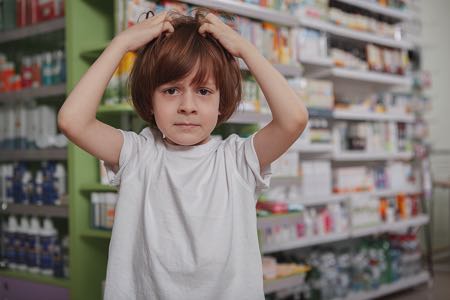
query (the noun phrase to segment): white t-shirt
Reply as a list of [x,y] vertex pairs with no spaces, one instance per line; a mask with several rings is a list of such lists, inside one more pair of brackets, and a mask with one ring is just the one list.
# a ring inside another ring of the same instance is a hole
[[253,136],[245,139],[233,134],[225,140],[211,139],[206,143],[198,146],[179,146],[168,144],[157,130],[145,128],[139,135],[133,132],[123,131],[124,143],[120,154],[119,169],[116,173],[108,169],[108,175],[112,184],[119,186],[119,196],[110,245],[105,292],[105,299],[135,299],[196,300],[264,299],[262,265],[257,235],[256,204],[257,194],[269,186],[271,173],[270,166],[261,172],[253,143]]

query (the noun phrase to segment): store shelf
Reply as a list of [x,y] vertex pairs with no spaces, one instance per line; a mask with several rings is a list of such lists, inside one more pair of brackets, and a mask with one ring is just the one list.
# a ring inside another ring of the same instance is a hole
[[10,102],[20,100],[27,100],[46,97],[65,95],[66,91],[66,84],[57,84],[59,85],[45,86],[40,87],[24,89],[19,91],[0,93],[0,102]]
[[315,78],[325,78],[345,80],[356,81],[381,85],[394,86],[410,86],[412,82],[411,78],[405,76],[395,75],[378,72],[363,70],[358,70],[343,68],[332,68],[319,71],[309,75],[310,77]]
[[45,284],[57,286],[65,288],[69,288],[70,286],[70,280],[68,279],[58,278],[36,274],[29,273],[25,271],[16,271],[4,269],[0,271],[0,276],[5,277],[15,278],[17,279],[30,281],[32,282]]
[[345,3],[352,6],[364,9],[364,10],[382,15],[400,20],[407,21],[413,19],[414,16],[413,13],[406,10],[391,8],[374,3],[369,1],[357,0],[337,0],[338,2]]
[[332,35],[348,39],[371,43],[396,48],[409,49],[413,49],[413,44],[407,41],[392,39],[394,38],[385,37],[371,33],[362,31],[359,31],[336,25],[329,22],[311,18],[303,17],[299,19],[301,26],[310,28],[322,31],[327,32]]
[[298,199],[293,199],[288,202],[291,203],[296,203],[301,204],[305,206],[310,206],[321,205],[337,203],[345,201],[349,199],[349,195],[343,194],[331,194],[329,195],[305,196],[301,197]]
[[330,67],[334,66],[333,60],[331,58],[325,57],[301,57],[300,60],[301,63],[307,65],[311,65],[321,67]]
[[11,161],[31,161],[52,160],[67,160],[67,148],[50,148],[52,149],[20,150],[0,150],[0,162]]
[[302,239],[285,243],[272,245],[262,245],[262,252],[265,254],[281,251],[311,246],[338,241],[344,240],[350,238],[350,233],[339,233],[337,234],[329,234],[321,236],[317,236],[308,238],[302,238]]
[[365,195],[371,197],[390,197],[395,196],[399,194],[413,195],[422,193],[421,189],[412,187],[413,188],[395,189],[390,189],[378,190],[366,192],[358,192],[342,193],[337,195],[344,195],[348,196],[353,195]]
[[181,0],[181,2],[189,3],[190,4],[214,9],[219,10],[226,12],[235,14],[246,17],[253,18],[261,21],[265,21],[273,23],[280,25],[289,26],[296,26],[298,22],[297,18],[293,16],[288,13],[281,12],[271,9],[266,8],[251,4],[245,3],[239,1],[223,0]]
[[345,162],[366,161],[390,160],[409,160],[413,158],[414,154],[410,152],[390,153],[368,153],[355,151],[353,152],[347,152],[337,153],[333,154],[332,159],[337,162]]
[[89,193],[94,192],[117,192],[117,188],[113,186],[101,184],[99,183],[95,183],[93,184],[89,184],[81,186],[80,191]]
[[338,110],[333,111],[333,118],[341,120],[350,120],[373,121],[390,121],[410,123],[415,121],[414,115],[410,114],[398,114],[384,113],[364,112],[352,111]]
[[[346,233],[336,233],[319,236],[310,237],[288,242],[270,245],[262,245],[262,252],[265,254],[299,248],[334,242],[345,240],[351,238],[357,238],[370,235],[403,230],[411,227],[420,226],[428,223],[429,219],[428,215],[422,215],[410,219],[386,224],[382,224],[365,228],[352,229]],[[281,216],[273,219],[273,225],[277,225],[279,223],[285,223],[288,221],[283,221]],[[268,226],[271,224],[266,221],[263,227],[258,224],[259,228]],[[294,214],[288,218],[295,218]],[[269,219],[271,217],[265,217]]]
[[43,22],[35,25],[4,31],[0,31],[0,43],[3,43],[23,39],[42,34],[47,34],[55,31],[65,29],[65,18],[60,18],[54,20]]
[[259,228],[263,228],[272,227],[278,225],[286,224],[294,222],[300,218],[302,214],[298,212],[293,212],[291,213],[277,214],[273,214],[268,216],[262,217],[258,217],[257,220],[257,227]]
[[68,205],[40,205],[20,204],[10,203],[5,205],[0,211],[1,214],[6,214],[23,215],[32,216],[49,217],[68,218]]
[[279,291],[284,289],[293,287],[298,286],[304,283],[304,279],[305,275],[301,274],[302,275],[294,275],[282,278],[270,280],[264,280],[264,293],[267,294]]
[[[273,65],[283,76],[288,77],[292,77],[301,76],[302,74],[302,69],[300,65],[295,65],[277,64],[273,64]],[[248,67],[242,59],[238,59],[239,63],[240,69],[248,71],[249,69]]]
[[303,144],[305,145],[299,144],[297,145],[293,144],[295,145],[288,150],[291,151],[296,151],[305,154],[323,153],[327,153],[332,152],[333,148],[333,144]]
[[371,291],[365,291],[356,293],[352,293],[345,298],[347,300],[366,300],[373,299],[384,296],[409,288],[415,287],[423,283],[427,283],[430,279],[428,272],[424,271],[416,275],[409,277],[401,279],[393,283],[381,285],[378,289]]
[[410,219],[398,221],[390,223],[385,223],[374,226],[370,226],[365,228],[353,228],[351,231],[351,237],[356,238],[369,235],[404,230],[410,227],[414,227],[423,225],[429,223],[429,217],[426,215],[421,215]]
[[81,236],[87,238],[95,238],[106,239],[110,239],[111,237],[112,232],[107,230],[100,230],[90,229],[82,232]]

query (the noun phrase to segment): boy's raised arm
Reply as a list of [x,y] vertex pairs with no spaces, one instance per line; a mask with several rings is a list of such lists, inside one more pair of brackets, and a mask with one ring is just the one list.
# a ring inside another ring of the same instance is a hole
[[144,21],[124,31],[114,38],[109,45],[95,62],[84,75],[69,95],[58,113],[58,126],[69,139],[78,146],[111,166],[117,166],[119,161],[120,152],[123,144],[123,138],[121,133],[116,129],[96,119],[96,112],[106,87],[121,59],[126,52],[136,50],[164,32],[173,32],[173,27],[166,18],[166,11],[150,19]]
[[228,26],[223,23],[218,17],[209,13],[206,17],[207,22],[199,28],[199,33],[203,35],[207,33],[211,34],[233,55],[242,58],[245,62],[261,88],[266,98],[271,111],[273,119],[269,124],[256,133],[254,140],[254,146],[257,154],[261,170],[275,160],[288,150],[291,145],[296,141],[303,131],[308,121],[308,113],[305,106],[285,79],[259,52],[253,45]]

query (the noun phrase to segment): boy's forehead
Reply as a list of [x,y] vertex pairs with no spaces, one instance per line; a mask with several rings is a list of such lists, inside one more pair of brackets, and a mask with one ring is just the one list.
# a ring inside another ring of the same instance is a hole
[[[198,70],[191,71],[188,75],[183,78],[174,80],[168,83],[176,83],[187,84],[192,85],[194,80],[193,80],[197,74]],[[201,81],[202,84],[215,85],[215,78],[209,72],[209,75],[208,73],[202,82]]]

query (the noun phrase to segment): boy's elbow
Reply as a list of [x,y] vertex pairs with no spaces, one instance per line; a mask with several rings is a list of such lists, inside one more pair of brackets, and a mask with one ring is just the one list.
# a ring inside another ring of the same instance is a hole
[[296,126],[295,127],[297,132],[302,133],[307,125],[309,118],[309,116],[307,108],[306,108],[303,104],[301,108],[300,108],[295,121]]
[[61,109],[58,113],[57,118],[57,125],[59,129],[62,133],[67,134],[67,132],[70,126],[69,125],[67,119],[61,111]]

